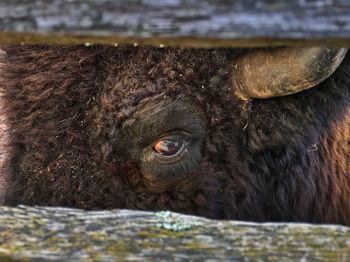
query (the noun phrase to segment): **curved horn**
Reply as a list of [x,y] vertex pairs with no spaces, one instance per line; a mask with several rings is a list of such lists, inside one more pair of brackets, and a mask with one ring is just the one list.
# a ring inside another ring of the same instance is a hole
[[312,87],[320,83],[329,77],[341,63],[347,52],[346,48],[305,47],[302,48],[298,47],[292,48],[285,48],[266,50],[260,49],[249,52],[238,59],[234,72],[233,77],[236,84],[236,95],[242,99],[255,98],[268,98],[293,94]]

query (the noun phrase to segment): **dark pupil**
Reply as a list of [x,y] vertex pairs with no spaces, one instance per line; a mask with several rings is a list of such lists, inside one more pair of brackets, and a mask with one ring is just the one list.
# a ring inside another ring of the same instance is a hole
[[168,139],[160,140],[154,147],[154,151],[162,155],[167,156],[171,156],[177,153],[181,147],[182,145],[182,141],[176,138],[171,138],[173,139]]

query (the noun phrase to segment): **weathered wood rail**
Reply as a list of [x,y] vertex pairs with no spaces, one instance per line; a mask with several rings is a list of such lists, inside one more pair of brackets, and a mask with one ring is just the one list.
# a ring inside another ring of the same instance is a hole
[[21,42],[28,43],[57,43],[62,44],[73,43],[135,43],[209,47],[216,46],[263,46],[287,44],[319,44],[321,39],[323,44],[334,45],[350,45],[350,0],[242,0],[228,1],[218,0],[214,1],[206,0],[102,0],[98,1],[90,0],[1,0],[0,5],[0,42],[7,43]]
[[85,212],[81,210],[22,206],[18,208],[0,208],[0,260],[22,260],[83,261],[123,261],[127,260],[138,261],[203,261],[207,260],[238,261],[350,261],[350,228],[339,226],[329,226],[298,224],[263,224],[228,221],[218,221],[166,212],[157,213],[136,211],[119,210],[100,212]]

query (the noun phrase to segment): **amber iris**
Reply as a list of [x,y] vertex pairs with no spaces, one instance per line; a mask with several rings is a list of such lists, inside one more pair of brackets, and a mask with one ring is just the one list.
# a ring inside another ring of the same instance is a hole
[[176,154],[181,149],[183,142],[184,141],[176,137],[173,138],[168,138],[160,140],[155,144],[153,148],[155,152],[161,155],[166,156],[172,156]]

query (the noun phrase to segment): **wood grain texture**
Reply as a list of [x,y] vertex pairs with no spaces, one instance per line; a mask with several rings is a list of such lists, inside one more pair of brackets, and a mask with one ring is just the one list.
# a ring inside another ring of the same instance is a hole
[[350,45],[350,0],[238,0],[233,1],[217,0],[213,1],[205,0],[98,0],[2,0],[0,4],[0,42],[7,43],[21,42],[32,43],[108,43],[112,44],[133,43],[192,46],[259,46],[289,44],[314,44],[321,43],[337,45]]
[[15,259],[24,260],[85,261],[145,260],[150,261],[181,261],[185,260],[200,261],[206,260],[272,261],[350,261],[350,228],[339,226],[326,226],[301,224],[273,223],[266,224],[248,223],[233,221],[218,221],[166,212],[159,213],[123,210],[89,212],[73,209],[34,207],[21,206],[17,208],[0,207],[0,261]]

